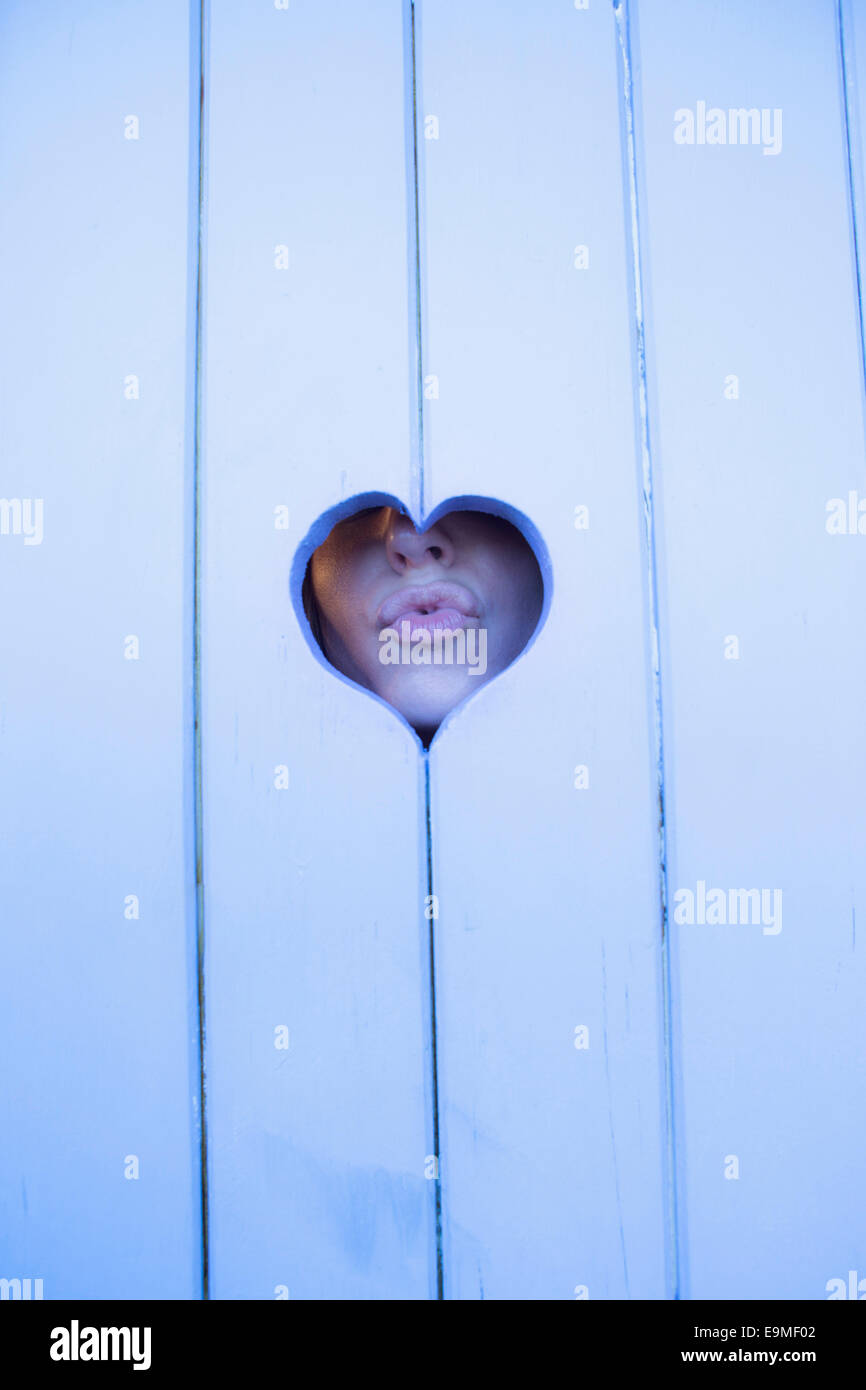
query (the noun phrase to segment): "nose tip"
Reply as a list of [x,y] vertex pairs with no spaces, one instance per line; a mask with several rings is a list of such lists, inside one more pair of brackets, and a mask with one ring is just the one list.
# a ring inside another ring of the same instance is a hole
[[446,533],[437,525],[422,533],[418,532],[410,518],[398,514],[392,521],[386,537],[386,551],[389,562],[394,570],[399,573],[415,568],[419,569],[431,564],[447,567],[452,563],[454,552],[452,543]]

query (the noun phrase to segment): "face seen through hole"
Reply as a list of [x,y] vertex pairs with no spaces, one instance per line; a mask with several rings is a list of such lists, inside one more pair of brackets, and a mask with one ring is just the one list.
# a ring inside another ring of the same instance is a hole
[[[368,508],[337,524],[311,557],[307,585],[324,653],[333,666],[354,681],[388,701],[428,743],[446,714],[465,698],[505,669],[522,651],[536,627],[543,605],[543,581],[533,550],[518,530],[503,518],[476,511],[454,511],[420,534],[409,516],[392,506]],[[400,659],[384,662],[382,632],[400,634]],[[436,644],[446,653],[452,644],[457,659],[465,639],[465,660],[435,659]],[[433,654],[426,661],[409,657],[407,637],[417,653],[425,648]]]

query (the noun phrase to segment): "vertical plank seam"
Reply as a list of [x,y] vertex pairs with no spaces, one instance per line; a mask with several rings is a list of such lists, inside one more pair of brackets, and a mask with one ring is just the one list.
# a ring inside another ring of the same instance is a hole
[[415,365],[414,382],[415,406],[413,427],[417,434],[417,451],[412,474],[413,492],[410,503],[418,520],[423,520],[426,507],[423,390],[422,300],[419,172],[418,121],[416,31],[416,14],[414,0],[409,0],[410,75],[409,113],[412,135],[411,147],[412,161],[411,193],[412,204],[410,240],[412,262],[411,274],[414,291],[414,321]]
[[[405,120],[412,136],[407,141],[410,206],[409,225],[410,295],[414,332],[409,331],[414,344],[415,362],[409,385],[415,399],[411,406],[414,452],[412,461],[410,506],[418,523],[424,523],[426,508],[423,390],[423,348],[420,186],[420,155],[418,139],[418,95],[417,20],[415,0],[407,0],[404,18],[407,37],[406,110]],[[432,1142],[436,1165],[434,1186],[436,1301],[444,1301],[444,1274],[438,1068],[438,1049],[436,1004],[435,915],[426,920],[427,931],[432,1127]],[[424,792],[424,824],[423,837],[425,848],[426,902],[433,904],[434,898],[432,812],[429,748],[421,754]]]
[[209,1241],[209,1212],[206,1089],[205,940],[205,902],[203,872],[203,800],[201,640],[202,598],[202,392],[204,191],[205,127],[205,43],[207,16],[207,0],[192,0],[193,16],[198,8],[198,139],[197,162],[196,287],[194,386],[193,500],[194,511],[193,570],[193,686],[194,726],[194,816],[196,895],[196,956],[199,1060],[199,1120],[200,1154],[202,1298],[206,1301],[210,1298]]
[[653,454],[648,403],[641,224],[638,188],[629,9],[627,0],[613,0],[621,70],[627,188],[627,213],[632,267],[638,415],[640,439],[643,518],[646,551],[653,694],[654,746],[658,808],[659,909],[660,913],[664,1070],[666,1242],[667,1279],[672,1298],[681,1299],[679,1196],[676,1159],[677,1142],[673,1052],[671,965],[668,914],[668,885],[663,692],[660,663],[660,634],[654,498]]
[[844,0],[837,0],[837,28],[842,90],[842,100],[850,214],[853,244],[854,271],[857,295],[857,307],[860,338],[860,363],[863,382],[866,390],[866,325],[864,325],[862,252],[860,244],[857,195],[851,132],[851,87],[849,72],[844,11]]
[[[436,1172],[434,1186],[435,1211],[436,1271],[437,1300],[444,1300],[444,1271],[442,1225],[442,1188],[440,1142],[438,1066],[434,923],[438,919],[431,909],[428,925],[429,976],[431,1044],[433,1142],[433,1150],[436,1157]],[[423,752],[425,799],[427,901],[431,905],[434,901],[432,853],[432,818],[429,749]]]

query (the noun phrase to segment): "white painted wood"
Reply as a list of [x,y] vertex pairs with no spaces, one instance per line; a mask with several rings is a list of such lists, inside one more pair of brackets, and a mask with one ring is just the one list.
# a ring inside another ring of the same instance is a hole
[[[858,1158],[863,1146],[863,623],[863,372],[855,245],[864,246],[863,17],[858,3],[827,0],[714,0],[508,6],[424,0],[416,7],[425,467],[418,463],[409,5],[208,5],[201,489],[204,906],[210,1296],[220,1299],[416,1299],[445,1298],[830,1298],[865,1280]],[[197,5],[85,2],[68,14],[8,2],[0,19],[0,300],[5,324],[0,400],[4,431],[0,545],[7,657],[0,696],[0,883],[6,928],[0,986],[2,1278],[41,1281],[44,1298],[195,1298],[202,1294],[192,706]],[[550,552],[552,584],[547,622],[523,658],[452,717],[430,751],[438,1096],[433,1087],[424,762],[416,738],[392,711],[326,669],[297,620],[289,575],[352,499],[406,502],[427,518],[461,495],[528,517]],[[617,22],[631,29],[655,546],[645,545],[631,222]],[[652,563],[658,576],[673,1030],[666,1053],[654,688]],[[681,921],[698,887],[768,889],[770,920],[738,925]],[[713,105],[769,112],[753,144],[678,144],[674,129]],[[437,1249],[433,1106],[438,1101],[443,1229]],[[667,1160],[666,1054],[672,1061],[675,1162]]]
[[[684,1296],[694,1298],[827,1298],[830,1281],[862,1265],[864,1226],[859,1157],[864,1139],[863,1009],[864,783],[866,748],[862,730],[864,537],[827,534],[828,500],[866,493],[859,338],[835,4],[814,0],[764,5],[640,1],[634,66],[641,83],[642,237],[647,275],[648,355],[658,510],[671,899],[682,889],[760,887],[781,894],[781,909],[757,925],[673,922]],[[765,155],[762,144],[677,144],[674,113],[698,104],[780,112],[781,149]]]
[[[0,875],[4,936],[0,991],[2,1231],[0,1277],[40,1281],[42,1298],[195,1298],[201,1291],[195,935],[191,825],[191,502],[185,432],[189,363],[188,283],[191,30],[188,8],[162,0],[121,0],[110,5],[84,1],[66,9],[8,2],[0,18],[0,181],[4,189],[0,264],[2,467],[0,530],[4,656],[0,707]],[[38,502],[33,535],[16,532],[16,502]]]
[[[485,3],[422,5],[420,51],[426,376],[438,377],[438,398],[424,401],[428,507],[465,492],[499,499],[532,519],[550,550],[554,592],[546,627],[521,659],[452,717],[432,746],[434,880],[441,913],[436,929],[445,1287],[448,1298],[659,1298],[665,1296],[664,1119],[658,837],[645,580],[631,352],[633,320],[620,142],[620,92],[614,12],[601,4],[583,12],[558,4],[503,8]],[[574,528],[578,506],[588,506],[589,529]],[[588,768],[588,787],[575,789],[576,766]],[[580,1026],[588,1028],[589,1048],[575,1047]],[[423,138],[434,115],[439,137]]]
[[[408,501],[411,479],[411,314],[402,14],[399,4],[243,8],[215,0],[210,21],[203,532],[204,843],[211,1292],[215,1298],[425,1299],[434,1294],[433,1185],[424,1175],[432,1140],[428,979],[419,743],[391,710],[334,675],[311,653],[289,600],[289,575],[296,549],[322,513],[353,495],[378,489]],[[288,529],[277,528],[280,506],[288,507]]]

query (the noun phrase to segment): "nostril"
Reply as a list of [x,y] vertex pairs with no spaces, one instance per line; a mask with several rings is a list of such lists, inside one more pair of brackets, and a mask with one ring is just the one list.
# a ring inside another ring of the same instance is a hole
[[429,547],[431,556],[436,560],[440,560],[442,556],[442,552],[441,548],[437,546]]

